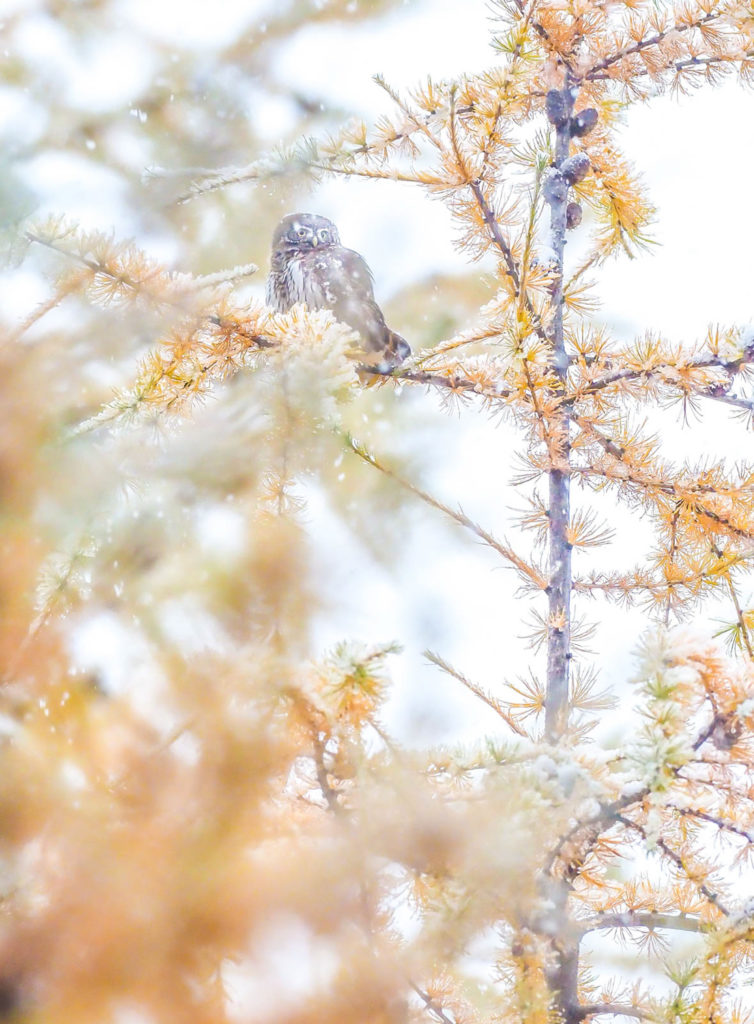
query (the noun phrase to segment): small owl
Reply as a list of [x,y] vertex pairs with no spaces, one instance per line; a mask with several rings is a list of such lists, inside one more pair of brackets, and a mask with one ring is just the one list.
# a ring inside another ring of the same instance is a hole
[[331,309],[337,320],[350,326],[359,334],[367,362],[379,369],[389,370],[398,365],[411,354],[411,349],[403,338],[388,328],[381,310],[374,298],[371,273],[366,263],[358,253],[341,245],[337,229],[331,221],[320,215],[300,213],[283,217],[273,236],[271,266],[266,293],[267,305],[279,312],[285,312],[298,302],[304,303],[310,309]]

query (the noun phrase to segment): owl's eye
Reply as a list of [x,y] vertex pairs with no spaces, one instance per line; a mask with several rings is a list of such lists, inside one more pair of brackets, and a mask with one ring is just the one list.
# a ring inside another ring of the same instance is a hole
[[308,229],[304,227],[300,227],[297,231],[297,233],[298,237],[303,238],[308,234]]
[[324,243],[328,243],[330,240],[330,234],[328,229],[324,228],[319,230],[318,235],[320,240]]

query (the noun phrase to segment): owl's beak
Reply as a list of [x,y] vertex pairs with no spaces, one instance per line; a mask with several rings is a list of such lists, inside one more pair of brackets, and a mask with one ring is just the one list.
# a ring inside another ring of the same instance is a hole
[[315,235],[313,235],[312,240],[312,245],[313,247],[317,247],[319,243],[319,238]]

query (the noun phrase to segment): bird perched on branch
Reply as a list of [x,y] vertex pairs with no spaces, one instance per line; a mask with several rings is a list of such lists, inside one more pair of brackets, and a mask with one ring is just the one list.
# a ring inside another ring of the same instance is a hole
[[359,335],[366,362],[380,370],[390,370],[398,365],[412,353],[408,343],[386,325],[383,314],[374,297],[371,271],[359,253],[342,246],[336,226],[327,218],[316,214],[300,213],[285,216],[276,229],[273,237],[271,266],[266,291],[267,304],[278,312],[285,312],[297,303],[303,303],[310,309],[329,309],[339,321],[352,327]]

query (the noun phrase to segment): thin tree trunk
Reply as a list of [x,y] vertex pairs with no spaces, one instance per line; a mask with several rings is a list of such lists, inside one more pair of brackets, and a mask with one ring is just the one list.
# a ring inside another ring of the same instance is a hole
[[[551,446],[552,467],[549,474],[549,560],[547,666],[545,727],[548,740],[555,743],[566,728],[568,715],[571,618],[570,602],[572,581],[571,548],[567,535],[570,516],[569,421],[566,411],[557,414],[551,424],[556,440]],[[552,293],[553,319],[548,332],[552,342],[552,370],[564,388],[568,365],[563,328],[563,271],[568,195],[568,182],[561,169],[569,156],[573,97],[567,86],[557,97],[556,126],[555,161],[545,193],[550,209],[550,244],[556,263],[556,274]]]
[[[549,421],[551,467],[549,473],[549,556],[547,658],[545,724],[547,740],[555,744],[566,729],[568,720],[571,629],[572,550],[568,538],[570,515],[570,468],[569,417],[564,406]],[[566,77],[565,89],[548,94],[548,117],[556,128],[555,160],[545,187],[545,197],[550,207],[550,246],[555,263],[555,277],[552,289],[553,314],[548,333],[552,346],[550,367],[559,384],[553,389],[558,395],[565,388],[568,365],[563,326],[563,274],[569,186],[575,178],[571,172],[573,161],[569,157],[574,97]],[[553,887],[549,893],[559,925],[552,943],[554,960],[548,979],[560,1019],[566,1024],[577,1024],[581,1019],[578,1006],[579,938],[571,933],[567,904],[571,886],[566,879],[552,879]]]

